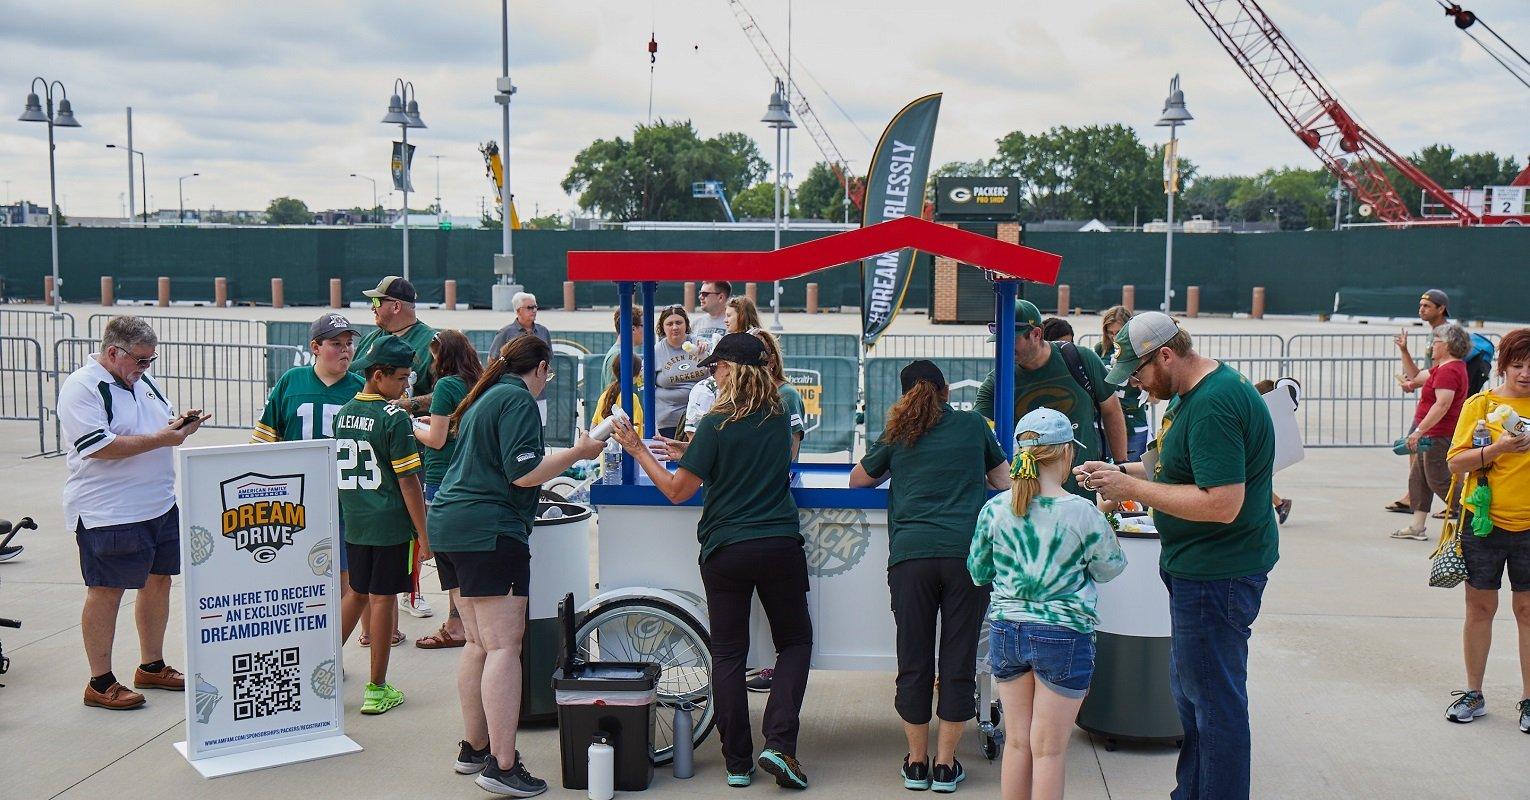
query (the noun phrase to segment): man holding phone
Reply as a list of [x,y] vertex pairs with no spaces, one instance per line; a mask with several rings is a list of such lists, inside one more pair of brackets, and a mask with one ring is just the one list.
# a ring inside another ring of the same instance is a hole
[[172,576],[180,573],[179,515],[175,502],[175,475],[172,448],[181,444],[210,417],[197,408],[178,415],[148,373],[157,358],[157,335],[143,319],[125,315],[111,320],[104,331],[100,349],[64,381],[59,392],[58,413],[67,454],[68,473],[62,495],[67,523],[75,533],[87,592],[82,617],[82,634],[91,677],[84,692],[84,705],[116,710],[142,707],[146,697],[118,682],[112,670],[112,650],[118,612],[124,589],[136,589],[135,616],[140,639],[140,662],[133,679],[134,688],[184,691],[184,675],[164,662],[163,651]]

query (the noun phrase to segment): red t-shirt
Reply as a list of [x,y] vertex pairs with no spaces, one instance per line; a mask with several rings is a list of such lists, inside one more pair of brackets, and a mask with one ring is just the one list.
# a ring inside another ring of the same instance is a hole
[[1443,364],[1435,365],[1430,371],[1429,377],[1421,390],[1413,421],[1416,426],[1422,421],[1436,401],[1436,391],[1441,390],[1453,390],[1454,394],[1449,409],[1443,419],[1421,435],[1429,437],[1451,437],[1454,433],[1462,407],[1469,394],[1469,381],[1464,362],[1458,359]]

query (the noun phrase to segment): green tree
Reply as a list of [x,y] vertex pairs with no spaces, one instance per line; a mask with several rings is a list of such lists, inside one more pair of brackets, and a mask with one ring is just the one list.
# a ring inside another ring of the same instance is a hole
[[[1014,131],[997,140],[997,157],[983,165],[987,174],[1012,175],[1020,180],[1022,189],[1022,216],[1025,220],[1098,218],[1117,222],[1132,219],[1136,211],[1157,208],[1163,203],[1162,168],[1162,146],[1149,147],[1140,142],[1132,129],[1120,124],[1078,127],[1058,126],[1037,135]],[[1195,166],[1182,158],[1179,165],[1182,184],[1194,178]]]
[[[844,220],[844,186],[826,162],[818,162],[812,167],[804,180],[797,185],[793,200],[798,216],[807,219],[818,219],[838,222]],[[853,218],[860,218],[853,206],[850,213]]]
[[567,222],[561,214],[552,213],[533,217],[522,222],[523,228],[538,230],[563,230],[568,228]]
[[769,220],[774,218],[774,196],[775,184],[771,182],[759,182],[729,199],[736,219],[764,219]]
[[[1519,171],[1519,161],[1512,156],[1500,156],[1492,151],[1469,154],[1457,154],[1452,146],[1436,143],[1425,147],[1407,157],[1410,162],[1436,183],[1447,190],[1509,184]],[[1389,165],[1384,165],[1383,170],[1388,179],[1400,194],[1412,213],[1421,214],[1422,189]],[[1433,205],[1438,203],[1431,198],[1429,202]]]
[[689,121],[660,122],[637,126],[630,142],[621,138],[597,140],[579,153],[561,185],[566,192],[577,193],[579,206],[618,221],[643,220],[714,220],[722,217],[722,210],[715,200],[691,197],[691,183],[709,179],[722,181],[730,198],[765,177],[767,168],[753,139],[740,132],[726,132],[703,141]]
[[267,223],[274,225],[295,225],[312,224],[313,216],[308,207],[303,201],[291,197],[283,196],[274,199],[270,202],[266,210]]

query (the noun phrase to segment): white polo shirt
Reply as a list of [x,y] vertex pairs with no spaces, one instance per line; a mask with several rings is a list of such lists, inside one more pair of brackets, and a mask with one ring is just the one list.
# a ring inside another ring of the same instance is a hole
[[175,503],[174,453],[171,447],[158,448],[126,459],[91,458],[121,435],[146,435],[162,431],[174,413],[171,405],[147,373],[128,389],[99,363],[97,354],[92,354],[83,367],[70,374],[60,389],[57,408],[62,434],[61,443],[67,454],[68,475],[62,494],[66,518],[71,534],[83,523],[85,529],[147,521],[165,514]]

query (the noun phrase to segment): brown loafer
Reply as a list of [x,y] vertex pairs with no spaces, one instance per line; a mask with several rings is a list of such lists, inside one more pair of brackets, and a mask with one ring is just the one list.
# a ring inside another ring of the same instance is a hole
[[162,689],[172,691],[185,691],[185,675],[171,667],[167,666],[157,673],[146,672],[140,668],[135,670],[133,684],[135,688],[144,689]]
[[113,710],[121,710],[137,708],[144,705],[146,701],[144,695],[129,689],[119,683],[114,683],[104,692],[99,692],[87,683],[83,699],[84,705]]

